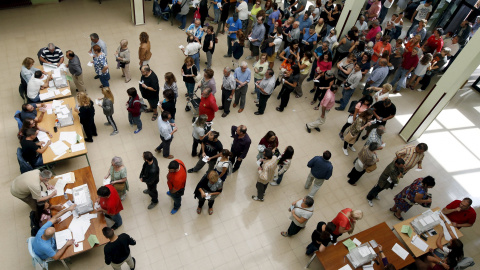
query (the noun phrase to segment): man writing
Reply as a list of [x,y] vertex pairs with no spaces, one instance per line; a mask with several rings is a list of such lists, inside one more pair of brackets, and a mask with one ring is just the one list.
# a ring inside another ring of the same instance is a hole
[[41,171],[37,169],[22,174],[15,178],[12,182],[10,190],[12,195],[17,198],[21,200],[27,204],[31,207],[32,211],[37,211],[37,203],[40,202],[46,201],[56,196],[57,192],[55,189],[50,195],[42,196],[42,192],[46,192],[48,190],[54,189],[54,186],[47,184],[52,177],[52,172],[48,170]]
[[39,58],[41,64],[43,65],[44,63],[57,65],[57,67],[61,65],[64,61],[64,57],[63,53],[60,48],[55,46],[53,43],[49,43],[48,46],[43,48],[41,52],[41,54]]
[[471,206],[473,201],[467,197],[462,200],[456,200],[452,202],[442,209],[442,213],[445,214],[452,223],[453,226],[459,229],[463,227],[472,227],[476,220],[476,214],[475,210]]
[[[28,118],[29,118],[33,119],[36,123],[40,123],[43,119],[46,109],[45,111],[46,105],[43,103],[39,103],[37,104],[33,103],[31,104],[24,104],[22,105],[22,109],[20,113],[20,118],[22,121]],[[37,116],[37,112],[36,108],[40,106],[40,116]]]
[[246,156],[249,150],[251,144],[251,140],[247,132],[247,128],[244,124],[239,126],[231,126],[231,137],[233,138],[233,142],[231,147],[231,151],[232,155],[230,158],[230,162],[232,163],[233,167],[232,173],[235,173],[240,167],[243,160]]
[[143,152],[144,163],[139,177],[141,182],[145,183],[148,187],[142,193],[147,194],[151,197],[151,204],[146,208],[150,209],[154,208],[158,203],[158,196],[157,185],[159,182],[159,175],[160,171],[157,160],[150,151]]
[[67,59],[69,60],[67,65],[66,66],[71,74],[74,82],[76,86],[76,91],[86,91],[84,85],[82,69],[80,61],[78,57],[73,51],[69,50],[66,53]]
[[173,210],[172,208],[171,213],[172,215],[176,213],[180,209],[181,205],[182,196],[184,195],[184,191],[187,177],[186,170],[184,163],[181,160],[177,159],[170,162],[168,166],[167,183],[169,190],[166,194],[172,198],[174,202]]
[[46,223],[40,228],[35,237],[33,241],[32,246],[34,252],[40,259],[45,260],[49,258],[55,260],[59,260],[69,246],[73,245],[75,240],[73,239],[68,240],[64,246],[60,250],[56,250],[56,242],[54,236],[55,232],[55,228],[51,226],[56,223],[60,221],[60,217],[66,212],[74,210],[77,204],[73,204],[67,208],[60,211],[56,214]]
[[30,79],[28,83],[27,84],[27,98],[32,102],[39,102],[40,100],[39,93],[41,89],[44,89],[49,87],[49,82],[52,78],[50,74],[45,76],[42,80],[43,75],[42,71],[38,70],[34,72],[34,77]]
[[274,72],[272,69],[268,69],[263,79],[259,81],[257,81],[257,89],[260,91],[259,96],[259,102],[257,105],[258,109],[259,110],[253,114],[257,115],[263,115],[266,107],[267,102],[273,92],[275,88],[275,84],[276,78],[275,80]]
[[225,111],[224,112],[221,117],[226,117],[230,112],[230,105],[233,98],[235,92],[236,82],[233,74],[231,71],[230,67],[225,67],[223,71],[223,75],[224,75],[221,88],[222,92],[222,105],[217,109]]

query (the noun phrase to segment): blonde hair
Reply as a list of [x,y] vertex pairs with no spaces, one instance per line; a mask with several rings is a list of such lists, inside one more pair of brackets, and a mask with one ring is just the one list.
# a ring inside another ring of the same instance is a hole
[[215,183],[218,181],[219,177],[218,173],[214,170],[212,170],[208,173],[208,177],[207,175],[209,181]]
[[351,214],[354,219],[359,220],[363,218],[363,212],[360,210],[352,210],[352,214]]
[[200,115],[199,116],[195,123],[196,126],[203,127],[205,124],[208,118],[208,116],[204,114]]
[[114,98],[113,94],[110,89],[109,87],[103,87],[102,89],[102,93],[104,96],[106,98],[112,101],[113,104],[114,102]]
[[78,92],[77,96],[77,100],[80,107],[85,106],[90,106],[91,99],[88,96],[85,92]]
[[22,65],[25,66],[26,68],[30,68],[32,67],[34,63],[34,59],[31,58],[31,57],[27,57],[23,60]]
[[393,88],[391,84],[387,83],[383,85],[383,88],[387,90],[387,92],[390,92],[392,89]]

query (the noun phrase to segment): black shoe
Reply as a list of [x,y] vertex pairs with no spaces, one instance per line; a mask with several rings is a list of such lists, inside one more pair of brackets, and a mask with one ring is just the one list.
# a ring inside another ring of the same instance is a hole
[[339,107],[335,107],[335,110],[340,111],[342,111],[345,110]]
[[368,137],[368,135],[364,135],[363,137],[362,135],[362,140],[366,140]]
[[259,107],[259,104],[256,104],[257,107]]
[[76,89],[76,93],[77,92],[80,90]]
[[192,169],[194,168],[190,169],[186,172],[190,173],[194,173],[195,171]]
[[191,156],[194,157],[198,155],[197,153],[192,153]]
[[312,81],[314,79],[312,78],[308,78],[307,81],[308,82]]
[[99,75],[95,75],[94,79],[99,79]]
[[321,131],[320,128],[317,127],[313,129],[317,130],[316,131],[320,132]]
[[93,142],[93,139],[85,139],[85,142]]
[[257,111],[258,112],[254,112],[255,115],[263,115],[263,113],[261,113]]
[[110,228],[113,230],[117,230],[121,225],[119,227],[116,223]]
[[235,167],[232,171],[232,173],[236,173],[234,172],[238,171],[238,168],[235,169]]
[[136,265],[136,261],[134,257],[132,257],[132,258],[134,262],[134,266],[135,267],[131,268],[131,270],[135,270]]
[[279,108],[281,107],[276,107],[276,110],[280,112],[283,112],[283,109]]
[[315,92],[315,89],[312,89],[308,92],[313,93]]
[[148,189],[147,189],[143,190],[143,192],[144,194],[148,194],[148,192],[149,194]]
[[311,130],[308,126],[308,124],[306,124],[306,128],[308,133],[311,133]]
[[335,103],[340,104],[341,103],[340,100],[335,100]]
[[218,108],[219,110],[223,110],[223,106],[219,106]]
[[159,202],[155,203],[151,202],[149,206],[146,208],[149,209],[149,210],[154,208],[158,203]]

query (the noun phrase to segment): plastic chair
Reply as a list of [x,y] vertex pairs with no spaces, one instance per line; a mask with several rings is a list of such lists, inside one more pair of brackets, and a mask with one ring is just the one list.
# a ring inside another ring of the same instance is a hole
[[17,122],[18,127],[19,131],[22,127],[23,125],[22,119],[21,121],[20,114],[21,113],[18,109],[15,113],[14,118]]
[[27,90],[27,83],[20,74],[21,84],[19,86],[19,93],[22,98],[24,101],[25,104],[27,102],[27,98],[26,94]]
[[463,270],[468,268],[474,265],[475,265],[475,263],[473,259],[469,257],[464,257],[457,265],[454,269],[455,270]]
[[25,161],[22,155],[22,150],[19,146],[19,148],[17,148],[17,154],[16,152],[17,157],[17,161],[18,161],[20,167],[20,171],[22,174],[26,172],[30,171],[34,169],[29,163]]
[[50,258],[46,260],[42,260],[41,258],[37,256],[33,250],[33,240],[36,238],[34,237],[29,237],[27,240],[28,250],[32,259],[32,263],[35,269],[44,269],[48,270],[48,263],[52,261]]

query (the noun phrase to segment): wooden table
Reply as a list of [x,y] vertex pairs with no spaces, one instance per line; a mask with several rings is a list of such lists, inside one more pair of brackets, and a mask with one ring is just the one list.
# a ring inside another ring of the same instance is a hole
[[[91,224],[88,230],[85,235],[85,239],[83,242],[83,251],[75,253],[73,252],[74,247],[73,245],[68,247],[60,259],[62,260],[68,258],[72,256],[86,251],[92,249],[88,241],[88,237],[92,234],[96,235],[101,245],[107,244],[108,240],[102,233],[102,229],[107,226],[104,215],[100,213],[98,213],[96,218],[90,220]],[[75,183],[66,185],[64,189],[71,189],[80,185],[87,184],[89,189],[90,195],[93,202],[95,202],[97,198],[97,190],[91,169],[89,166],[84,168],[73,171],[75,175]],[[72,215],[63,221],[54,225],[56,232],[61,231],[67,229],[73,219]],[[53,205],[60,204],[64,204],[66,201],[63,195],[50,199],[50,203]],[[70,200],[74,200],[72,194],[67,194]],[[54,210],[51,214],[56,214]],[[91,211],[90,213],[95,213],[95,211]],[[95,245],[94,248],[97,246],[99,245]]]
[[[385,222],[384,222],[350,237],[348,238],[352,239],[357,238],[362,244],[374,239],[380,246],[381,244],[385,255],[388,259],[389,263],[393,264],[397,269],[401,269],[413,263],[414,261],[413,257],[409,254],[404,260],[391,250],[396,243],[405,248],[400,242],[399,240]],[[325,270],[337,270],[349,262],[345,256],[349,253],[347,248],[342,244],[344,240],[340,241],[335,245],[330,245],[322,252],[316,252],[316,255],[323,266]],[[378,270],[383,269],[383,265],[379,256],[377,259],[380,263],[380,265],[373,263],[374,269]],[[373,249],[377,252],[378,248]]]
[[[409,219],[403,221],[395,225],[394,226],[395,231],[399,234],[402,239],[412,252],[416,258],[428,252],[428,248],[425,252],[421,250],[411,243],[411,237],[404,233],[401,233],[402,226],[407,225],[411,226],[410,223],[419,216],[416,216]],[[438,237],[437,235],[433,236],[428,235],[427,241],[425,241],[429,246],[429,248],[437,248],[436,241]],[[443,232],[443,228],[440,224],[433,228],[438,233]],[[458,238],[462,237],[464,235],[456,228],[455,228]],[[443,236],[441,243],[444,245],[448,242]],[[441,208],[437,207],[431,210],[434,211],[439,211]],[[412,233],[412,237],[416,235],[415,231]],[[448,225],[450,224],[445,224]]]
[[[37,125],[40,127],[50,132],[53,136],[51,139],[52,142],[57,142],[60,136],[60,132],[76,131],[78,135],[84,137],[83,133],[82,125],[80,123],[78,113],[73,110],[76,105],[75,100],[72,96],[68,98],[62,99],[64,102],[63,104],[70,106],[74,120],[74,124],[70,126],[64,127],[58,127],[56,134],[54,131],[56,116],[54,113],[50,114],[45,113],[42,121]],[[80,151],[75,152],[67,151],[67,153],[55,160],[54,159],[56,156],[50,147],[42,154],[43,159],[43,163],[46,164],[84,155],[86,156],[88,164],[90,165],[87,154],[87,149],[85,145],[85,149]],[[80,142],[86,143],[83,137]],[[68,146],[71,145],[67,142],[63,142]],[[50,104],[53,102],[48,102],[45,104]]]
[[[61,92],[67,89],[70,90],[70,94],[64,95],[60,93],[61,94],[56,95],[53,97],[43,100],[40,101],[42,102],[56,99],[67,98],[65,97],[70,97],[72,96],[71,85],[70,87],[70,82],[68,79],[67,82],[68,86],[63,88],[57,89],[58,90]],[[41,89],[39,93],[41,94],[49,92],[48,91],[48,89]],[[43,66],[38,66],[37,68],[43,71]],[[51,74],[51,72],[47,72],[50,74]]]

